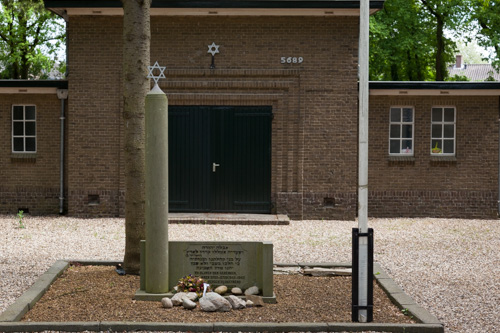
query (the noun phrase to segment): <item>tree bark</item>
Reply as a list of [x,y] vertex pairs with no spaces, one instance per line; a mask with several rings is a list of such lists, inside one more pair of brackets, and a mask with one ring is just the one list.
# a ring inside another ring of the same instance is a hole
[[442,17],[439,15],[436,16],[437,21],[436,36],[437,45],[436,56],[436,81],[443,81],[447,75],[446,65],[443,58],[444,53],[445,49],[444,32],[444,23]]
[[436,30],[436,54],[435,58],[436,76],[435,81],[443,81],[447,75],[446,65],[444,61],[445,44],[444,35],[444,18],[442,14],[433,9],[431,5],[425,0],[420,0],[423,4],[436,19],[437,23]]
[[125,219],[126,237],[124,263],[124,269],[129,274],[138,274],[140,270],[140,241],[145,238],[145,113],[145,97],[150,88],[149,79],[147,79],[148,69],[150,62],[150,12],[151,0],[122,0],[124,12],[123,23],[123,86],[124,108],[123,112],[125,131]]

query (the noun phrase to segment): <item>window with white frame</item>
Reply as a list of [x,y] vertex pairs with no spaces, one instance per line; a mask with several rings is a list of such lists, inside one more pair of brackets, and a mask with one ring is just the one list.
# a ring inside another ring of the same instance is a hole
[[36,106],[32,105],[12,105],[12,153],[36,153]]
[[413,129],[414,125],[414,111],[413,107],[406,106],[404,107],[391,107],[390,110],[389,149],[389,155],[413,155],[414,143]]
[[446,107],[432,107],[431,124],[431,155],[455,155],[456,139],[456,111],[455,107]]

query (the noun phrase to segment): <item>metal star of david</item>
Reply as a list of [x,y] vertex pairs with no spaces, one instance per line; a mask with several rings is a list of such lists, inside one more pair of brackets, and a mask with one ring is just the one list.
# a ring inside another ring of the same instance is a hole
[[[147,78],[152,78],[155,82],[155,84],[156,86],[159,80],[159,79],[166,78],[164,74],[164,72],[166,68],[166,66],[160,66],[157,61],[156,61],[154,65],[152,66],[148,66],[149,72]],[[160,72],[160,74],[159,75],[155,75],[154,73],[155,69],[159,70]]]
[[211,45],[208,45],[208,52],[206,53],[210,53],[213,56],[218,53],[219,53],[219,45],[216,45],[214,41]]

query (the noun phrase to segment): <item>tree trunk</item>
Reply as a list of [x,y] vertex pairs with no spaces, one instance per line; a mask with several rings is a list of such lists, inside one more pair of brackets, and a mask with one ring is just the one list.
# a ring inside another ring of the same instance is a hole
[[398,66],[395,64],[391,64],[390,68],[391,74],[391,81],[399,81]]
[[411,51],[407,51],[407,59],[408,63],[407,70],[407,77],[409,81],[414,81],[413,72],[413,68],[416,66],[412,66],[412,62],[413,62],[412,56],[410,52]]
[[129,274],[138,274],[140,270],[140,241],[145,238],[145,118],[145,97],[150,87],[147,77],[150,60],[150,12],[151,0],[122,0],[124,12],[123,25],[123,86],[124,108],[123,112],[125,131],[125,226],[126,237],[124,263],[124,269]]
[[436,54],[436,81],[443,81],[447,75],[446,65],[443,58],[445,49],[444,32],[443,33],[444,27],[444,22],[442,18],[438,14],[436,17],[437,21],[436,38],[437,45]]

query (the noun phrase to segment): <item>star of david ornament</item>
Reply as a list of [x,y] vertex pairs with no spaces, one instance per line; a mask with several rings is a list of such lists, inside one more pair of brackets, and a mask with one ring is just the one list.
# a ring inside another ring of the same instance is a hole
[[212,56],[213,56],[218,53],[219,53],[219,45],[216,45],[214,41],[211,45],[208,45],[208,52],[206,52],[212,54]]
[[207,53],[210,53],[212,56],[212,62],[210,68],[211,69],[215,69],[215,64],[214,62],[215,54],[219,53],[219,45],[216,45],[214,41],[211,45],[208,45],[208,49]]
[[[161,79],[166,78],[164,74],[164,72],[166,68],[166,66],[160,66],[157,61],[156,61],[154,65],[152,66],[148,66],[149,72],[147,78],[152,78],[157,86],[159,79]],[[157,75],[153,72],[155,72],[155,70],[159,70],[160,73]]]

